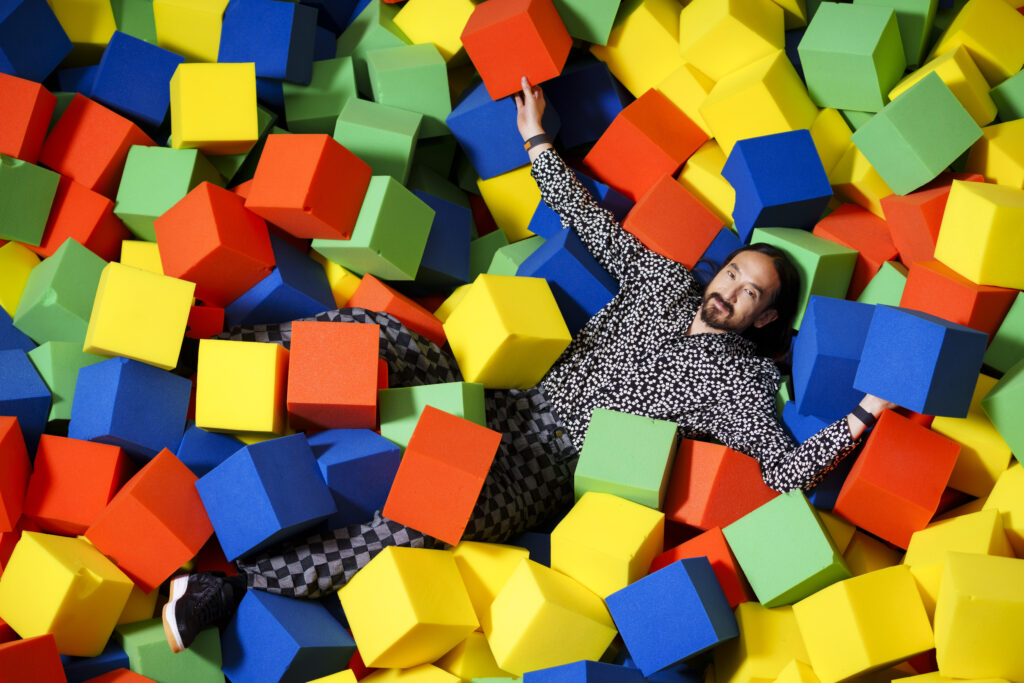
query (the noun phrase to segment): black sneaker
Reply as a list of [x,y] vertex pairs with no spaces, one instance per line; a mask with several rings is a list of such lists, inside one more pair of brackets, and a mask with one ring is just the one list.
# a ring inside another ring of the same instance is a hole
[[226,577],[222,572],[202,572],[174,577],[170,584],[170,596],[162,612],[165,635],[171,650],[176,653],[188,648],[202,630],[225,620],[233,614],[245,593],[245,577]]

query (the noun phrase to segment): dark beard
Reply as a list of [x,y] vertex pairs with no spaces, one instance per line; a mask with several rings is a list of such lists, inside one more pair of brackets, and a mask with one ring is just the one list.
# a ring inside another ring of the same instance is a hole
[[[726,322],[734,311],[733,306],[724,300],[721,296],[716,293],[711,293],[704,300],[700,309],[700,315],[702,322],[714,329],[725,331],[737,331],[731,326]],[[713,300],[719,301],[727,309],[724,311],[720,311],[711,304]]]

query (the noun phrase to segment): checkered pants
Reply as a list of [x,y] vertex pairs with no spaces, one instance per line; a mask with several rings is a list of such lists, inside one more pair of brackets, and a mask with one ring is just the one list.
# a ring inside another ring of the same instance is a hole
[[[488,427],[502,434],[500,445],[463,537],[467,540],[500,542],[531,528],[569,508],[573,502],[572,477],[578,453],[559,424],[548,401],[538,386],[528,390],[485,390],[485,408]],[[246,576],[249,587],[292,597],[318,598],[342,585],[384,548],[393,545],[426,548],[443,548],[445,543],[386,518],[377,511],[371,521],[299,537],[235,562]],[[388,362],[390,387],[410,386],[463,380],[454,358],[429,340],[410,330],[389,314],[353,308],[323,312],[307,320],[380,324],[380,355]],[[285,323],[231,329],[222,338],[289,345],[291,324]]]

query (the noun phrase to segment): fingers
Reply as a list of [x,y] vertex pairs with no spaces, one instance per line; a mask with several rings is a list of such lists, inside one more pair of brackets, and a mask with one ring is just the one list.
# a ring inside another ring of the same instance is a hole
[[525,103],[525,99],[528,95],[536,97],[533,92],[534,89],[531,85],[527,77],[525,75],[521,77],[522,94]]

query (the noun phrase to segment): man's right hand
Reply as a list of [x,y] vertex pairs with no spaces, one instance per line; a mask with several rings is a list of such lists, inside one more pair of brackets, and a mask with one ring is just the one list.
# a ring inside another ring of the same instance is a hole
[[539,86],[531,86],[527,77],[523,76],[521,80],[523,91],[514,95],[517,112],[517,127],[524,141],[536,135],[544,133],[541,121],[545,107],[545,102],[542,90]]

